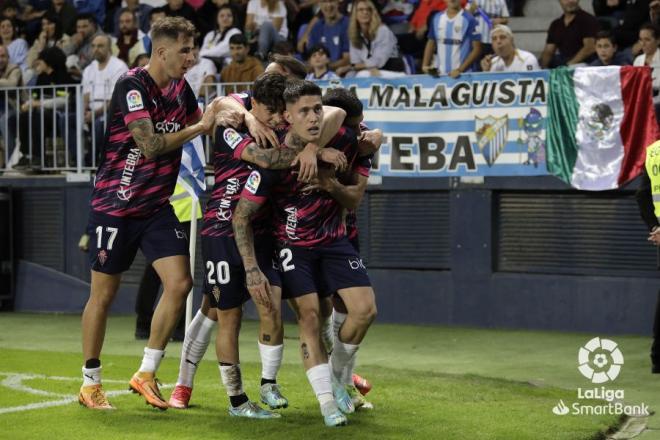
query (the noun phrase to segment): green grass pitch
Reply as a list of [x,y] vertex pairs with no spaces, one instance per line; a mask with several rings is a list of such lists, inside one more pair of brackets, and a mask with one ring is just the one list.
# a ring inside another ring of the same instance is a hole
[[[347,428],[326,429],[297,354],[296,325],[286,323],[285,358],[278,378],[291,405],[279,420],[260,421],[230,418],[227,412],[228,399],[220,383],[213,343],[199,367],[190,409],[161,411],[150,408],[137,396],[127,392],[127,381],[139,365],[143,343],[133,340],[133,317],[111,317],[102,358],[105,390],[115,392],[111,400],[118,410],[111,412],[89,411],[74,402],[80,383],[80,324],[77,315],[0,314],[0,439],[191,439],[210,438],[219,439],[376,438],[502,440],[529,439],[568,440],[605,438],[606,433],[624,421],[613,415],[554,415],[551,410],[561,398],[568,405],[576,400],[576,389],[594,387],[577,370],[577,350],[595,335],[375,324],[359,352],[357,372],[371,380],[374,389],[367,396],[376,409],[351,415]],[[648,338],[613,336],[625,356],[625,364],[617,381],[607,387],[624,389],[626,403],[647,403],[652,409],[660,403],[659,377],[650,375],[648,361]],[[252,399],[258,399],[259,362],[256,344],[257,324],[245,321],[241,336],[241,362],[246,391]],[[170,343],[158,376],[167,387],[176,381],[181,343]],[[649,429],[637,438],[652,439],[660,426],[653,415],[644,421]],[[169,396],[171,388],[165,388],[164,395]]]

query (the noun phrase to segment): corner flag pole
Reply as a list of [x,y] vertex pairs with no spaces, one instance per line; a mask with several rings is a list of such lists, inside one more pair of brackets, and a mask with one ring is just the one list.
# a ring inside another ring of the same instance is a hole
[[[189,241],[190,265],[191,276],[194,282],[195,268],[197,225],[197,215],[199,203],[199,200],[194,193],[190,196],[191,202],[191,217]],[[192,319],[193,298],[194,284],[187,297],[186,303],[185,326],[187,331]]]

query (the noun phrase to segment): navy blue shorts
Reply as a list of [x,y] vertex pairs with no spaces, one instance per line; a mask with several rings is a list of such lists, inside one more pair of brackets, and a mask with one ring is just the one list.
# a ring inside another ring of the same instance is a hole
[[129,270],[139,247],[149,263],[161,258],[178,255],[189,255],[188,235],[189,231],[184,230],[169,204],[155,214],[147,218],[140,218],[118,217],[94,211],[90,212],[87,230],[91,233],[89,254],[92,270],[108,274],[117,274]]
[[[245,284],[245,272],[242,260],[237,248],[233,237],[220,237],[202,236],[202,256],[205,267],[204,294],[209,295],[210,305],[221,310],[226,310],[238,307],[251,298]],[[259,267],[267,278],[271,286],[281,287],[282,283],[276,266],[273,242],[270,238],[263,238],[255,237],[255,250]]]
[[283,297],[289,299],[316,292],[320,296],[327,296],[341,289],[356,287],[367,287],[371,285],[367,270],[355,248],[345,237],[330,244],[317,247],[291,247],[280,249],[279,254],[280,268],[284,287],[283,292]]

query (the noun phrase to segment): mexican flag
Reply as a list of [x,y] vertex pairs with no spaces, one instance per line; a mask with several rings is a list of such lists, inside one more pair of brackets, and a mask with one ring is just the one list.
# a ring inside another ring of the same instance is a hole
[[605,67],[584,67],[573,69],[562,68],[551,70],[548,103],[547,154],[547,167],[549,172],[576,188],[584,190],[606,190],[616,188],[638,175],[644,165],[646,147],[657,140],[658,130],[652,98],[651,70],[647,67],[609,66]]

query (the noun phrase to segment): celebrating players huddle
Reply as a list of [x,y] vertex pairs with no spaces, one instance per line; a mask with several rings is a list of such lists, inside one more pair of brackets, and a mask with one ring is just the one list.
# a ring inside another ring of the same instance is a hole
[[[206,351],[214,324],[218,322],[216,349],[221,378],[230,400],[229,415],[253,418],[278,418],[281,414],[272,410],[289,406],[277,381],[283,353],[282,299],[286,299],[297,317],[302,361],[327,427],[347,424],[347,415],[359,408],[372,408],[353,384],[353,368],[358,349],[376,314],[375,296],[359,253],[354,212],[364,194],[372,155],[380,146],[381,133],[362,126],[362,103],[346,89],[329,89],[324,97],[317,84],[292,77],[300,70],[294,59],[277,59],[255,83],[250,93],[217,98],[201,116],[183,74],[191,66],[192,36],[189,22],[179,18],[166,18],[154,25],[152,57],[148,66],[131,70],[119,80],[114,91],[103,160],[100,164],[92,197],[90,223],[97,233],[96,252],[92,251],[92,291],[83,316],[83,383],[78,401],[89,408],[112,409],[101,386],[100,355],[109,305],[118,290],[121,273],[129,267],[139,246],[163,281],[164,293],[154,315],[151,333],[141,366],[130,381],[130,388],[143,396],[148,404],[161,409],[189,407],[197,365]],[[155,375],[191,284],[187,253],[187,240],[167,200],[176,182],[182,144],[201,133],[212,134],[215,184],[205,212],[201,235],[205,270],[203,302],[185,335],[177,384],[168,402],[161,395]],[[243,389],[238,343],[243,304],[252,297],[260,318],[258,347],[262,363],[260,401],[270,409],[265,409],[249,399]]]

